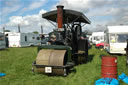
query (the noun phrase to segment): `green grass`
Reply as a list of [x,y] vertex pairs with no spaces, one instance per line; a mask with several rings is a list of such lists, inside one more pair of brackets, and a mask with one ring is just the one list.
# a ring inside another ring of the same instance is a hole
[[[76,71],[71,72],[67,77],[57,76],[49,76],[41,74],[39,74],[33,75],[31,71],[32,63],[35,59],[37,54],[37,48],[35,47],[31,47],[27,48],[9,48],[5,50],[1,50],[0,53],[0,72],[6,73],[7,75],[3,77],[0,77],[0,85],[94,85],[95,81],[100,78],[101,78],[101,55],[108,55],[106,52],[98,50],[93,47],[89,50],[89,60],[87,64],[84,64],[76,66],[74,68]],[[124,66],[126,65],[126,56],[119,56],[118,54],[118,74],[120,74],[123,72],[127,74],[128,76],[128,67]],[[121,81],[120,80],[120,85],[126,85]]]

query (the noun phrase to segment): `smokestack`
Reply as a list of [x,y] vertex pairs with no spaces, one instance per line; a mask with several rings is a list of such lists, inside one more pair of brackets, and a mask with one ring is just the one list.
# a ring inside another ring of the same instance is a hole
[[18,24],[18,31],[20,34],[20,24]]
[[3,34],[5,31],[5,27],[3,27]]
[[64,6],[60,5],[58,5],[57,8],[57,16],[58,28],[63,28],[63,10]]
[[43,34],[43,26],[41,24],[41,34]]

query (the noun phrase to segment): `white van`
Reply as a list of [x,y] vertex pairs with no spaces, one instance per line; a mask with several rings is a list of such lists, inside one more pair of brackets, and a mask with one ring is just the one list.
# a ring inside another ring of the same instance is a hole
[[93,44],[97,44],[103,42],[104,42],[104,32],[93,32],[92,35],[92,42]]
[[20,47],[33,46],[40,45],[41,43],[40,35],[39,34],[31,33],[23,33],[11,32],[10,34],[9,32],[8,39],[9,43],[9,47]]
[[126,48],[126,44],[128,44],[126,42],[128,38],[128,26],[108,26],[106,30],[104,31],[105,33],[105,46],[104,47],[107,51],[107,52],[115,54],[126,54],[126,51],[123,49]]

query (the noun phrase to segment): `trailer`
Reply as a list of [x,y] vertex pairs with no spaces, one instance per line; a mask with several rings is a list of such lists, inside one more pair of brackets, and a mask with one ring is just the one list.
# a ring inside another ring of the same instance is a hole
[[112,54],[126,54],[126,51],[123,49],[126,48],[128,36],[128,26],[108,26],[106,30],[104,31],[105,33],[105,42],[104,47],[106,50],[108,52]]
[[[57,10],[55,10],[42,14],[43,19],[44,18],[57,27],[57,28],[53,30],[53,32],[49,34],[49,45],[46,45],[38,46],[38,53],[36,59],[32,64],[33,68],[32,67],[33,72],[35,72],[34,67],[38,68],[35,70],[40,73],[51,74],[62,75],[66,76],[71,68],[73,68],[74,65],[85,63],[88,59],[87,60],[88,54],[88,40],[83,37],[85,36],[82,36],[82,26],[84,26],[84,24],[88,24],[92,23],[90,21],[83,13],[76,11],[68,9],[62,9],[65,7],[61,5],[58,5],[57,8]],[[56,25],[53,23],[51,22],[55,22],[57,23]]]
[[9,48],[10,47],[21,47],[32,46],[36,46],[41,44],[40,34],[39,36],[39,34],[31,33],[22,33],[14,32],[10,32],[8,35]]
[[5,49],[6,48],[6,44],[5,37],[4,33],[1,33],[0,31],[0,49]]
[[93,32],[92,35],[92,42],[93,44],[97,44],[103,42],[104,42],[104,32]]

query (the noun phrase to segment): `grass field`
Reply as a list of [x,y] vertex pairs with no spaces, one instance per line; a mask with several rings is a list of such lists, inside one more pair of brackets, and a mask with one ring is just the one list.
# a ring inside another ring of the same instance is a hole
[[[0,85],[94,85],[95,81],[100,78],[101,78],[101,55],[107,55],[107,53],[103,51],[98,50],[93,47],[89,50],[89,56],[88,63],[86,64],[79,65],[74,67],[74,70],[76,71],[72,71],[67,77],[57,76],[49,76],[41,74],[39,74],[33,75],[31,71],[32,63],[35,59],[37,54],[37,47],[29,47],[27,48],[9,48],[5,50],[1,50],[0,53],[0,72],[6,73],[7,75],[3,77],[0,77]],[[128,67],[124,66],[126,65],[126,56],[124,56],[118,55],[118,74],[120,74],[123,72],[127,74],[128,76]],[[120,80],[120,85],[126,85],[121,81]]]

